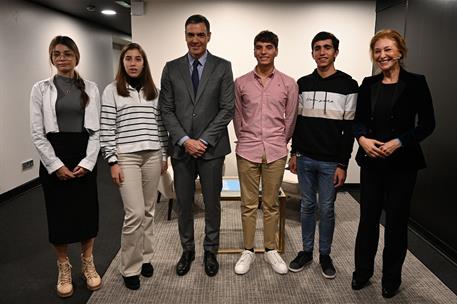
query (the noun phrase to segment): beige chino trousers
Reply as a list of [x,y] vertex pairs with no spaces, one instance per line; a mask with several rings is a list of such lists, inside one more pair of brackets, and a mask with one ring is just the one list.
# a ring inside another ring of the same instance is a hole
[[157,189],[161,173],[162,155],[160,150],[153,151],[143,151],[131,153],[118,154],[118,164],[120,165],[124,175],[124,182],[121,184],[120,191],[124,207],[124,223],[123,223],[121,240],[120,273],[126,277],[140,275],[142,264],[151,262],[153,251],[153,230],[155,207],[157,196]]
[[270,249],[276,249],[276,235],[278,230],[279,210],[279,204],[278,197],[280,186],[281,185],[287,157],[284,157],[268,164],[264,154],[262,158],[262,163],[255,163],[247,160],[237,155],[237,163],[241,194],[241,212],[244,242],[244,248],[249,249],[254,248],[254,244],[256,227],[257,212],[259,200],[259,190],[260,180],[262,183],[262,196],[264,232],[264,247]]

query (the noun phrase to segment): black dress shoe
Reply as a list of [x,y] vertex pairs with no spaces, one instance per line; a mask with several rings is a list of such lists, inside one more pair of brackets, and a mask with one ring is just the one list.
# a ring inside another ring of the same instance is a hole
[[383,287],[382,290],[382,296],[385,298],[391,298],[395,296],[398,292],[399,288],[389,288]]
[[127,277],[123,276],[124,283],[127,288],[132,290],[136,290],[140,288],[140,283],[139,276],[137,275],[133,276],[131,276]]
[[363,280],[356,280],[354,277],[351,282],[351,286],[353,290],[359,290],[367,286],[369,282],[369,279]]
[[219,269],[219,264],[216,257],[216,254],[213,253],[209,251],[205,251],[204,256],[204,266],[206,274],[211,277],[216,275]]
[[145,277],[152,277],[153,275],[154,269],[151,263],[144,263],[143,265],[142,263],[141,275]]
[[180,260],[178,262],[176,267],[176,271],[177,275],[182,276],[186,274],[187,274],[190,269],[192,261],[195,259],[195,252],[193,251],[184,251],[181,256]]

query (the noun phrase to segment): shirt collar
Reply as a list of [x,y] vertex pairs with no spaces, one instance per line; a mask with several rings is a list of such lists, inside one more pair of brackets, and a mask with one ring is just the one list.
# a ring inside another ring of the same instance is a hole
[[[256,71],[256,68],[254,68],[252,72],[255,78],[259,79],[261,78]],[[276,68],[274,68],[270,74],[269,76],[268,74],[268,78],[273,78],[276,71]]]
[[[198,60],[202,66],[202,68],[205,64],[207,60],[208,55],[208,51],[206,50],[204,54],[199,58],[198,59]],[[194,64],[192,63],[196,60],[188,53],[187,52],[187,56],[190,67],[191,66]]]

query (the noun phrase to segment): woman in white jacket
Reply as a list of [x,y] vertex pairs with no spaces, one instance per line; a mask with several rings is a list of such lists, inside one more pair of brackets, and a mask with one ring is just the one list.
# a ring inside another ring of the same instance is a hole
[[154,85],[146,55],[141,46],[135,43],[130,43],[121,52],[116,80],[106,87],[102,96],[101,127],[101,146],[103,154],[111,168],[111,174],[113,181],[119,188],[123,202],[125,214],[121,240],[121,254],[120,271],[126,287],[134,290],[140,287],[139,274],[150,278],[153,274],[153,267],[151,263],[153,251],[153,227],[155,206],[160,175],[167,170],[167,133],[163,125],[158,105],[158,91]]
[[99,121],[100,99],[97,84],[82,79],[75,69],[79,62],[80,54],[77,46],[71,38],[66,36],[56,36],[49,45],[49,56],[51,63],[57,68],[57,75],[34,84],[31,93],[31,113],[30,111],[32,140],[38,151],[41,161],[39,174],[45,198],[48,225],[49,241],[54,246],[57,257],[58,272],[57,292],[60,297],[70,297],[73,293],[71,267],[67,252],[69,243],[81,242],[81,252],[82,270],[88,289],[95,290],[101,288],[101,279],[94,266],[92,253],[95,238],[98,232],[98,205],[96,175],[96,163],[99,150]]

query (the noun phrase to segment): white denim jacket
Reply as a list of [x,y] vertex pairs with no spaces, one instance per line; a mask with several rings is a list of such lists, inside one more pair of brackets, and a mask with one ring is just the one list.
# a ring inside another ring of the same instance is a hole
[[[38,82],[32,88],[30,100],[30,115],[32,140],[48,173],[50,174],[65,165],[56,155],[54,149],[46,137],[46,134],[59,132],[56,114],[57,90],[52,77]],[[84,126],[89,135],[89,139],[86,151],[86,157],[82,159],[78,165],[92,172],[92,170],[96,163],[100,147],[99,136],[100,124],[99,120],[100,110],[100,97],[97,85],[93,82],[85,80],[85,90],[89,97],[89,103],[85,109]]]

